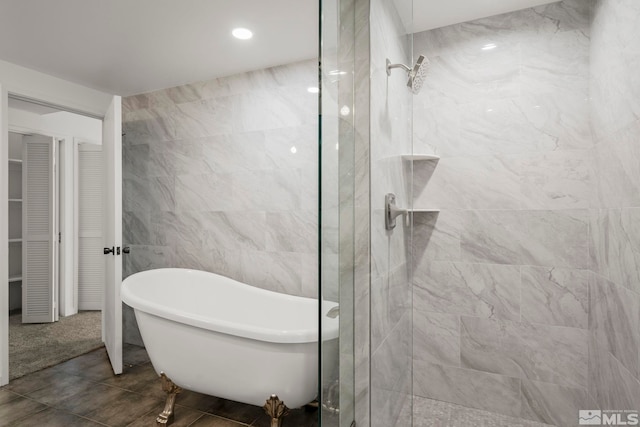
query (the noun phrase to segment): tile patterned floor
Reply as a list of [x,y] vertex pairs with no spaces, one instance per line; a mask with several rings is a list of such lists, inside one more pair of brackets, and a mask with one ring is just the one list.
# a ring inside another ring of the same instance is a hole
[[419,397],[415,397],[413,401],[413,426],[416,427],[554,427],[549,425],[536,422],[466,407],[450,403]]
[[[64,427],[87,426],[155,426],[155,418],[164,407],[164,396],[158,379],[143,348],[125,345],[124,357],[125,369],[123,375],[113,376],[104,348],[100,349],[55,366],[20,378],[0,389],[0,426],[23,427],[29,426]],[[174,426],[229,427],[269,427],[269,420],[261,408],[187,391],[178,396]],[[283,423],[283,427],[317,427],[317,411],[309,412],[300,409],[292,410]]]

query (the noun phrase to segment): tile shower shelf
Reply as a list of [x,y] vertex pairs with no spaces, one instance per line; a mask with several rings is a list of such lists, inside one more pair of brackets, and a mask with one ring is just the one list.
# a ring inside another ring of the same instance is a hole
[[438,209],[409,209],[406,211],[413,214],[420,213],[437,213],[441,211]]
[[403,155],[401,156],[403,160],[411,161],[432,160],[436,161],[440,159],[440,157],[436,155],[430,154],[411,154],[409,155]]

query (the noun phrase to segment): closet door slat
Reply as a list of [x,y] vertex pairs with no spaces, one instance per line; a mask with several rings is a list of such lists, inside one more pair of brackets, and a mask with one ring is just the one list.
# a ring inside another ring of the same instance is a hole
[[54,211],[54,157],[53,153],[54,143],[53,138],[39,137],[24,137],[23,149],[23,256],[22,323],[40,323],[51,322],[55,321],[54,302],[54,270],[53,266],[54,242]]
[[105,263],[103,252],[103,168],[102,147],[94,144],[79,144],[78,149],[78,200],[79,206],[78,233],[78,310],[102,310]]

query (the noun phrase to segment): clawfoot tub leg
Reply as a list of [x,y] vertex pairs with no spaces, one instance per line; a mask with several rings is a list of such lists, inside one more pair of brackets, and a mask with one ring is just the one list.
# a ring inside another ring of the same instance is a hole
[[166,376],[164,372],[161,372],[160,379],[161,377],[162,387],[163,391],[167,394],[164,410],[160,413],[156,419],[156,426],[168,426],[174,421],[174,408],[177,394],[181,393],[183,389],[176,385]]
[[281,427],[282,418],[288,414],[289,410],[283,402],[275,395],[271,395],[270,399],[267,399],[265,404],[263,408],[267,414],[271,419],[271,423],[270,427]]

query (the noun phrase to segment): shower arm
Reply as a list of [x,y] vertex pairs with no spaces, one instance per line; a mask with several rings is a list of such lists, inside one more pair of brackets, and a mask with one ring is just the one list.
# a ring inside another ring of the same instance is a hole
[[410,72],[411,68],[405,65],[400,63],[396,64],[391,64],[390,60],[386,58],[386,71],[388,76],[392,75],[391,74],[391,69],[396,68],[401,68],[405,70],[406,72]]

